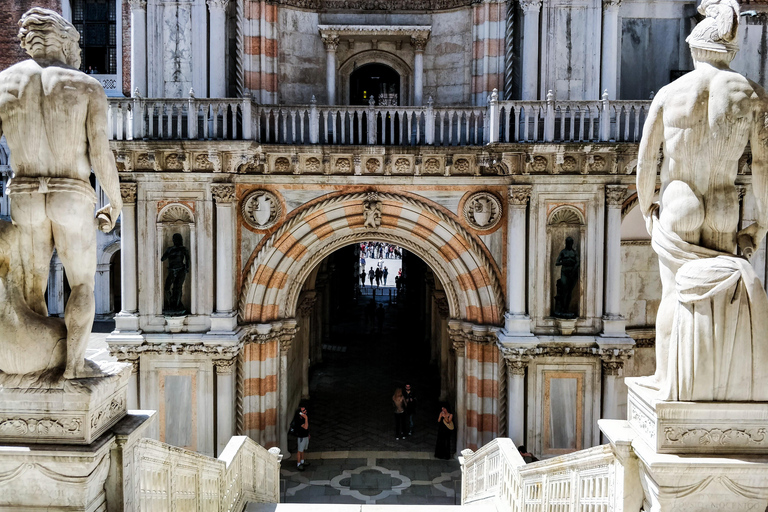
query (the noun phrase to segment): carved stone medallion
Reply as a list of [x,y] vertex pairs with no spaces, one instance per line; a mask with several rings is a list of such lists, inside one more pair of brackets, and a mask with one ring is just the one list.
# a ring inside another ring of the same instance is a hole
[[258,190],[249,194],[242,203],[241,211],[245,222],[250,226],[256,229],[267,229],[273,226],[281,216],[282,212],[282,207],[278,198],[271,192],[264,190]]
[[493,194],[488,192],[479,192],[470,196],[464,204],[463,212],[466,222],[472,227],[479,230],[489,230],[496,226],[501,217],[502,211],[501,201]]

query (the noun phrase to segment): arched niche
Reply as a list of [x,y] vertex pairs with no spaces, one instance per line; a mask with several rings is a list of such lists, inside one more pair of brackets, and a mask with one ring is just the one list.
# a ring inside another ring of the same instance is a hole
[[173,246],[173,234],[180,233],[183,239],[183,245],[189,250],[190,264],[190,270],[185,279],[182,288],[182,302],[187,308],[189,314],[197,314],[197,299],[193,283],[197,275],[197,266],[195,218],[194,212],[189,206],[179,203],[170,203],[160,210],[157,217],[157,242],[158,252],[156,259],[155,313],[159,315],[163,314],[165,280],[168,276],[168,263],[160,260],[168,248]]
[[350,79],[353,72],[360,67],[370,64],[383,64],[393,69],[400,77],[400,87],[398,92],[400,105],[410,105],[412,102],[412,93],[411,89],[413,77],[413,70],[405,61],[396,55],[382,50],[367,50],[355,54],[350,57],[340,65],[338,73],[338,79],[337,83],[341,83],[341,98],[344,104],[349,105],[351,97],[350,92]]
[[556,284],[561,274],[561,267],[556,265],[559,256],[566,246],[566,239],[570,236],[573,240],[573,247],[578,253],[580,262],[577,282],[573,289],[568,311],[573,312],[576,318],[583,317],[586,310],[586,297],[583,292],[585,273],[586,238],[585,234],[586,224],[584,214],[577,207],[566,205],[555,207],[547,216],[547,258],[549,271],[548,276],[549,303],[548,316],[554,316],[555,308],[555,299],[557,292]]

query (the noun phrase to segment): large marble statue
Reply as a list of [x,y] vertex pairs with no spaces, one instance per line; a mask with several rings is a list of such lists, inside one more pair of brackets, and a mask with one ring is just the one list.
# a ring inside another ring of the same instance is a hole
[[[696,69],[661,89],[651,104],[640,145],[637,178],[639,204],[659,258],[663,292],[656,323],[656,374],[643,383],[659,390],[658,397],[663,400],[704,401],[768,401],[768,299],[750,263],[736,249],[749,258],[768,230],[768,97],[760,86],[728,68],[737,51],[738,5],[735,0],[704,0],[698,10],[706,16],[687,38]],[[757,206],[757,222],[739,231],[739,201],[735,183],[738,161],[749,142],[752,153],[752,184]],[[662,147],[660,202],[653,202],[660,151]]]
[[[5,134],[11,153],[11,166],[15,174],[8,188],[13,226],[0,225],[0,234],[7,250],[18,251],[19,258],[10,258],[0,246],[0,260],[22,267],[19,275],[13,267],[0,274],[0,321],[4,327],[0,331],[0,370],[7,373],[25,373],[31,369],[22,359],[38,358],[37,370],[65,366],[64,377],[69,379],[91,376],[84,362],[84,356],[95,312],[94,283],[96,268],[96,226],[106,232],[112,230],[122,207],[117,171],[107,137],[107,104],[105,92],[97,80],[78,70],[80,63],[79,35],[75,27],[53,11],[33,7],[19,21],[21,46],[32,58],[14,65],[0,73],[0,135]],[[44,295],[54,246],[63,264],[72,290],[64,315],[65,330],[54,327],[43,332],[41,325],[56,325],[53,319],[48,320]],[[89,180],[92,168],[111,204],[94,213],[97,198]],[[62,334],[66,337],[65,351],[58,350]],[[24,345],[34,339],[35,345]]]

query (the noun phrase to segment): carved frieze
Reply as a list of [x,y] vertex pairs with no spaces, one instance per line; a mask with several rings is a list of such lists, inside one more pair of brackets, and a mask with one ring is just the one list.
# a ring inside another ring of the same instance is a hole
[[121,197],[124,204],[131,204],[136,202],[137,187],[137,183],[120,183],[120,187]]
[[241,211],[243,218],[248,225],[256,229],[268,229],[274,225],[282,216],[282,206],[280,201],[275,194],[266,190],[256,190],[247,195],[242,204]]
[[508,199],[510,206],[523,206],[527,205],[531,195],[532,191],[532,186],[513,186],[509,188]]
[[464,202],[463,213],[465,221],[474,229],[486,231],[495,227],[501,218],[503,211],[501,201],[493,194],[489,192],[479,192],[472,195]]
[[695,447],[706,446],[768,446],[768,439],[766,435],[766,428],[759,427],[742,429],[732,428],[697,428],[675,427],[665,427],[664,432],[665,441],[669,443]]
[[217,374],[232,374],[235,366],[236,358],[230,358],[228,359],[214,359],[213,363]]
[[68,436],[77,437],[81,436],[83,431],[82,418],[78,417],[60,417],[55,419],[40,417],[36,418],[32,417],[6,417],[0,419],[0,437],[10,436],[15,438],[34,437],[66,437]]
[[229,203],[235,201],[235,186],[231,184],[215,184],[211,186],[211,191],[213,199],[218,203]]
[[605,190],[606,198],[606,204],[610,207],[620,207],[622,206],[628,190],[626,186],[618,185],[607,185]]

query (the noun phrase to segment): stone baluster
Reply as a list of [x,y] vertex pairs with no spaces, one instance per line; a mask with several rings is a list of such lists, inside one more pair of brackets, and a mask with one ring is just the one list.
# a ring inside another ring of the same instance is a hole
[[526,444],[525,421],[525,381],[526,371],[529,361],[518,356],[509,357],[505,355],[505,361],[507,368],[507,425],[508,431],[507,436],[517,445]]
[[618,24],[618,12],[621,4],[621,0],[602,0],[603,10],[601,72],[601,89],[609,91],[609,99],[616,99],[615,94],[617,89],[619,56],[619,50],[620,46],[618,38],[619,29]]
[[421,37],[411,37],[411,43],[414,49],[414,99],[413,104],[416,106],[421,106],[423,101],[423,62],[424,52],[427,42],[427,38]]
[[336,101],[336,52],[339,42],[339,36],[329,36],[327,37],[323,37],[323,42],[325,45],[327,58],[326,67],[327,101],[327,105],[335,105]]
[[522,74],[523,78],[522,91],[522,100],[535,100],[538,98],[539,56],[539,22],[542,0],[521,0],[520,4],[524,14],[523,31],[523,51]]
[[142,95],[146,96],[148,94],[147,83],[147,49],[146,32],[147,4],[146,0],[128,0],[130,5],[131,15],[131,91],[137,91]]
[[607,221],[605,245],[605,256],[606,260],[604,280],[605,288],[605,298],[603,322],[603,336],[612,337],[625,337],[624,320],[621,315],[621,210],[628,187],[620,185],[607,185],[606,190],[606,210]]
[[234,184],[215,184],[210,187],[216,206],[216,311],[211,318],[211,331],[233,331],[238,323],[234,309],[234,282],[235,270],[234,255],[235,207],[236,203],[235,188]]
[[137,304],[137,278],[138,272],[137,263],[136,212],[137,188],[136,183],[121,183],[120,188],[123,205],[121,216],[121,312],[115,316],[116,330],[121,331],[139,331]]
[[502,336],[507,337],[531,337],[530,318],[526,312],[526,254],[527,246],[526,229],[527,207],[533,187],[526,185],[522,186],[513,186],[509,188],[508,202],[509,208],[507,230],[507,254],[506,258],[507,274],[507,311],[505,315],[505,325]]
[[216,455],[219,456],[222,452],[232,436],[236,435],[236,421],[235,417],[236,405],[236,398],[235,394],[236,386],[235,358],[213,360],[216,373],[216,440]]
[[227,96],[226,89],[226,57],[225,53],[226,29],[226,8],[229,0],[207,0],[207,4],[209,9],[210,19],[209,58],[209,97],[216,98],[223,98]]

